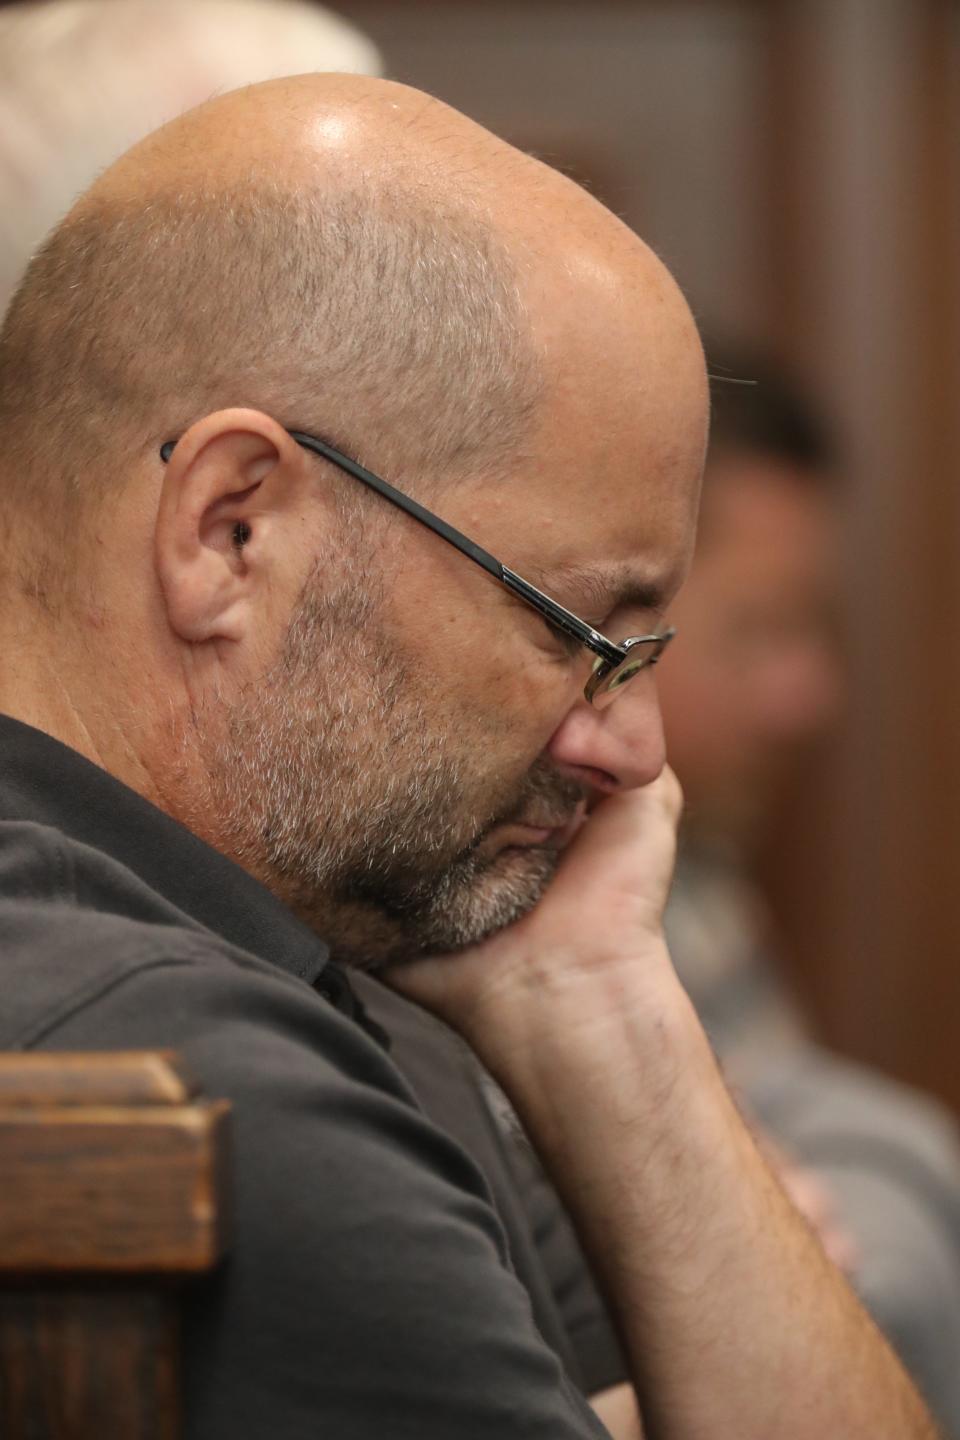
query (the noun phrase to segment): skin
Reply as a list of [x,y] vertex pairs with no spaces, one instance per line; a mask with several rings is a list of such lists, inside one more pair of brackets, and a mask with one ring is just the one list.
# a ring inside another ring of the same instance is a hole
[[[540,622],[466,562],[414,525],[401,522],[377,558],[396,643],[416,658],[420,683],[450,727],[463,726],[477,767],[495,736],[489,783],[515,788],[541,763],[583,793],[590,816],[549,832],[554,852],[568,842],[546,897],[515,925],[457,954],[407,961],[393,981],[459,1029],[507,1090],[566,1200],[620,1322],[651,1434],[678,1440],[713,1437],[925,1436],[932,1433],[907,1379],[768,1172],[728,1097],[664,948],[659,921],[671,869],[679,790],[664,766],[663,732],[652,673],[603,712],[582,699],[589,661],[561,651]],[[466,197],[510,246],[548,383],[530,442],[510,475],[447,490],[442,513],[496,554],[616,636],[647,629],[678,588],[690,559],[707,416],[702,354],[687,307],[661,265],[637,239],[583,192],[431,99],[400,87],[340,77],[301,77],[214,100],[136,149],[99,182],[107,193],[146,195],[263,169],[297,184],[335,184],[340,169],[362,163],[386,183],[413,183]],[[149,456],[102,518],[87,560],[90,603],[54,630],[32,611],[5,611],[2,708],[54,734],[187,822],[258,874],[255,844],[237,849],[242,799],[230,827],[205,807],[204,753],[194,716],[212,739],[232,704],[272,673],[319,555],[335,555],[339,521],[311,462],[267,414],[223,409],[190,426],[165,469]],[[545,836],[515,823],[485,842],[521,871]],[[264,872],[260,876],[311,920],[323,914],[323,899]],[[570,572],[576,565],[593,571],[592,589]],[[232,541],[238,521],[250,531],[242,548]]]
[[[195,184],[228,185],[257,164],[295,184],[330,185],[378,162],[384,187],[431,180],[443,205],[450,182],[512,251],[545,377],[545,396],[524,453],[509,471],[455,484],[443,494],[446,518],[615,636],[651,630],[689,563],[705,426],[703,363],[695,327],[671,279],[641,242],[573,184],[415,92],[342,78],[322,84],[286,81],[202,108],[137,147],[94,187],[96,199],[120,201]],[[211,768],[211,743],[228,751],[223,712],[256,691],[283,644],[292,611],[320,556],[342,552],[343,527],[318,478],[318,465],[263,415],[221,412],[188,429],[163,473],[151,454],[134,482],[104,512],[89,583],[98,619],[124,617],[111,641],[127,648],[131,668],[152,661],[133,681],[118,669],[90,697],[69,658],[56,664],[102,763],[238,860],[328,935],[343,958],[392,959],[410,923],[363,906],[336,904],[278,869],[203,790]],[[581,702],[591,659],[564,650],[536,616],[429,533],[394,515],[377,559],[377,581],[387,599],[378,616],[391,650],[412,660],[419,693],[434,700],[433,729],[461,737],[471,774],[463,829],[449,845],[469,844],[505,811],[526,824],[485,839],[479,856],[492,862],[504,848],[527,849],[544,823],[557,838],[574,815],[575,797],[516,812],[532,767],[545,764],[584,800],[651,779],[663,765],[663,740],[652,675],[636,682],[630,703],[601,714]],[[542,846],[537,856],[509,858],[511,876],[528,874],[531,901],[542,888],[545,865]],[[87,632],[71,653],[87,672],[106,636]],[[108,537],[121,526],[130,549],[118,565]],[[240,554],[230,540],[240,521],[251,534]],[[517,210],[517,184],[526,185],[535,204]],[[151,570],[161,593],[144,589],[138,577]],[[629,504],[644,476],[642,513]],[[190,729],[195,715],[203,716],[203,742]],[[633,600],[638,590],[653,592],[654,605]]]

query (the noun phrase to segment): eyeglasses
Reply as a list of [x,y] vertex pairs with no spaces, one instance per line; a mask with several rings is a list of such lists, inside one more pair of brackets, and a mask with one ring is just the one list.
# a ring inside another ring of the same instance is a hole
[[[661,632],[626,638],[617,645],[501,562],[454,527],[387,482],[323,440],[300,431],[289,430],[290,437],[301,447],[325,459],[370,488],[464,554],[539,614],[550,627],[582,645],[595,657],[591,673],[584,688],[585,697],[595,708],[604,708],[643,670],[657,663],[676,631],[671,627]],[[161,445],[160,456],[164,462],[168,461],[177,442],[172,440]]]

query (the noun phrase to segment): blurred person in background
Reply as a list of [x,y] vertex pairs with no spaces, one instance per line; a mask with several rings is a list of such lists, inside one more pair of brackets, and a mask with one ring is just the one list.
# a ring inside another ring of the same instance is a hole
[[845,1265],[865,1302],[915,1375],[951,1435],[960,1435],[960,1154],[954,1124],[933,1100],[819,1047],[780,970],[777,936],[749,867],[773,808],[805,747],[825,732],[842,702],[843,677],[837,623],[841,558],[837,458],[830,438],[787,374],[762,356],[715,351],[710,358],[714,382],[712,430],[695,564],[673,612],[682,640],[658,673],[669,755],[685,791],[686,808],[679,862],[666,922],[673,960],[735,1088],[766,1132],[801,1168],[796,1181],[811,1208],[831,1206],[848,1241]]
[[4,310],[34,248],[98,172],[156,127],[218,92],[263,80],[311,70],[379,75],[382,67],[377,49],[362,32],[319,5],[293,0],[55,0],[51,3],[11,5],[0,10],[0,314]]

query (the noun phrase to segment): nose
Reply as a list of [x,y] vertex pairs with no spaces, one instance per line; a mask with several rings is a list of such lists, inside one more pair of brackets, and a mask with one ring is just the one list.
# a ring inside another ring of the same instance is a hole
[[597,709],[584,700],[579,701],[566,715],[547,746],[547,752],[558,767],[596,787],[608,791],[637,788],[650,783],[660,774],[666,762],[666,749],[661,712],[653,672],[649,670],[638,676],[606,709]]

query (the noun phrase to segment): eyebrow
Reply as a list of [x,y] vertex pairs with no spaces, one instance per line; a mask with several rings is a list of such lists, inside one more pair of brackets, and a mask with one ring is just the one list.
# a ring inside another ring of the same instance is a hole
[[662,613],[666,606],[667,590],[662,584],[642,578],[627,565],[615,564],[588,565],[572,563],[545,570],[542,574],[543,586],[553,592],[566,586],[571,587],[608,613],[621,607]]

